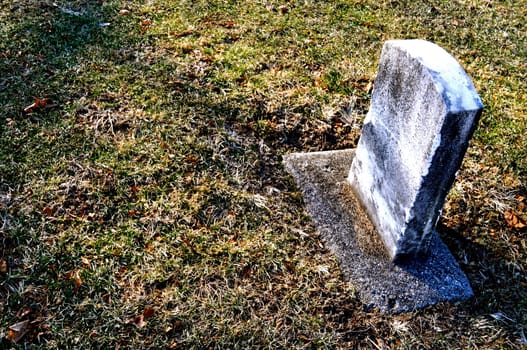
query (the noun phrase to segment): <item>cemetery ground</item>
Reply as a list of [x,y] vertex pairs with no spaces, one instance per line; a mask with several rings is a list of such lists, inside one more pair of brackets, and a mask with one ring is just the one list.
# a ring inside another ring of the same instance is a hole
[[[527,73],[526,7],[523,1],[375,1],[371,0],[289,1],[61,1],[0,0],[0,348],[10,349],[67,348],[192,348],[196,349],[257,348],[425,348],[521,348],[527,346],[527,100],[525,96]],[[438,230],[470,281],[476,297],[466,302],[443,304],[393,316],[365,309],[341,274],[337,260],[326,250],[304,209],[302,195],[282,166],[282,156],[289,153],[354,148],[368,107],[380,51],[386,39],[422,38],[435,42],[457,58],[473,80],[486,108],[444,209]]]

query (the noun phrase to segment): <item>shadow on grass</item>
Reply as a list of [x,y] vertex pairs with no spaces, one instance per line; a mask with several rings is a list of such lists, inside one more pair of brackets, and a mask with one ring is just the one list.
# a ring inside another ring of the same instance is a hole
[[[104,59],[95,55],[90,57],[90,50],[95,54],[111,52],[121,45],[128,45],[133,38],[112,29],[119,25],[119,19],[116,15],[118,2],[110,2],[103,6],[99,5],[95,1],[69,2],[63,7],[55,4],[27,1],[19,1],[11,2],[3,1],[2,20],[4,25],[0,31],[0,103],[3,107],[0,113],[0,167],[1,191],[13,188],[22,183],[26,172],[42,163],[50,165],[62,153],[75,151],[78,138],[70,132],[68,136],[62,131],[72,109],[71,105],[75,100],[88,93],[90,89],[82,79],[90,60]],[[46,99],[48,103],[40,107],[28,108],[35,99]],[[47,130],[53,131],[52,137],[45,139],[45,135],[37,136]],[[113,27],[106,27],[106,21],[115,20]],[[65,141],[62,145],[50,139],[58,138]]]
[[520,336],[527,326],[527,320],[524,315],[527,308],[527,284],[519,261],[511,259],[513,247],[512,242],[510,247],[487,246],[468,240],[457,230],[451,229],[440,223],[438,230],[447,245],[468,277],[475,295],[473,299],[467,303],[469,313],[474,316],[491,317],[495,319],[505,331],[516,337]]

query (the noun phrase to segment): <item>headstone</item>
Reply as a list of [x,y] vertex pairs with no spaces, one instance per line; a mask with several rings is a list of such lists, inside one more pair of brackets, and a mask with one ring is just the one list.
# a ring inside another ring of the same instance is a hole
[[376,307],[385,312],[402,312],[444,301],[470,298],[473,294],[469,282],[457,263],[434,229],[446,196],[452,184],[482,110],[482,104],[470,79],[454,58],[437,45],[421,40],[395,40],[386,42],[383,49],[370,107],[356,150],[349,150],[293,154],[285,157],[286,169],[292,174],[303,193],[307,208],[328,246],[339,258],[344,272],[355,286],[367,307]]
[[480,99],[470,79],[454,58],[439,46],[423,40],[396,40],[386,42],[382,52],[369,112],[365,120],[348,179],[381,236],[391,258],[410,257],[427,254],[429,250],[430,235],[437,222],[447,194],[453,182],[483,107]]

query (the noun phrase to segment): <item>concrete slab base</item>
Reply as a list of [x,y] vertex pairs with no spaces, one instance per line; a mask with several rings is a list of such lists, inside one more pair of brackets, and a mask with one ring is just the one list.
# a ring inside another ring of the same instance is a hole
[[379,236],[353,192],[346,179],[355,153],[354,149],[338,151],[303,153],[292,154],[283,158],[287,171],[292,174],[303,194],[307,208],[327,246],[339,259],[344,273],[357,290],[360,297],[367,309],[377,308],[384,313],[397,313],[409,311],[444,301],[464,300],[473,297],[473,292],[467,278],[437,233],[433,232],[431,242],[431,254],[424,259],[392,263]]

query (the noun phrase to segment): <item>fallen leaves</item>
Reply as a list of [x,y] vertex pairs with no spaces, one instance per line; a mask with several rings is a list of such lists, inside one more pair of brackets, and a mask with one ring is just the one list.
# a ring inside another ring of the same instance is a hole
[[4,259],[0,259],[0,273],[7,273],[8,269],[7,261]]
[[[6,337],[6,339],[14,343],[18,343],[28,332],[38,330],[43,330],[49,327],[44,322],[45,318],[40,316],[33,319],[28,319],[20,321],[10,326],[9,327]],[[33,311],[28,307],[23,308],[21,314],[20,311],[18,317],[28,316]]]
[[218,21],[217,24],[218,25],[228,29],[234,28],[235,26],[235,22],[231,21]]
[[74,289],[74,293],[76,294],[83,283],[83,281],[81,277],[80,276],[80,270],[78,269],[76,270],[74,270],[67,272],[65,276],[66,280],[70,280],[73,281]]
[[143,19],[145,20],[141,20],[140,24],[141,26],[141,34],[144,35],[150,27],[152,25],[152,21],[149,19]]
[[144,327],[147,323],[145,320],[154,316],[156,311],[155,309],[151,307],[146,307],[142,314],[137,315],[133,317],[129,320],[129,323],[134,325],[139,328],[140,328]]
[[179,32],[173,31],[169,31],[169,33],[168,34],[176,38],[179,38],[189,36],[194,34],[195,32],[194,30],[190,29],[186,30],[180,31]]
[[82,262],[84,268],[89,268],[91,264],[91,260],[87,257],[86,256],[82,256],[81,258],[81,262]]
[[290,9],[290,8],[284,5],[281,5],[277,7],[275,5],[268,3],[265,5],[268,11],[275,12],[280,12],[281,14],[285,14],[289,13]]
[[155,313],[155,309],[151,307],[147,307],[143,312],[144,319],[145,318],[151,318]]
[[26,307],[21,308],[17,313],[17,317],[20,319],[24,318],[24,317],[28,316],[32,313],[32,309],[31,308],[26,306]]
[[22,337],[29,331],[29,326],[30,322],[29,320],[26,320],[19,322],[10,326],[9,329],[8,333],[6,337],[9,340],[15,343],[16,343],[23,338]]
[[151,25],[152,25],[152,21],[148,19],[144,20],[142,20],[141,23],[142,26],[147,27]]
[[507,210],[504,214],[505,219],[509,227],[516,229],[522,229],[526,227],[527,227],[527,225],[526,221],[513,211]]
[[289,8],[287,6],[283,6],[283,5],[279,7],[279,9],[280,13],[285,14],[287,14],[289,12]]
[[48,103],[51,101],[47,98],[35,98],[33,103],[30,105],[24,108],[24,113],[30,113],[36,111],[34,110],[39,110],[44,108],[48,106]]

